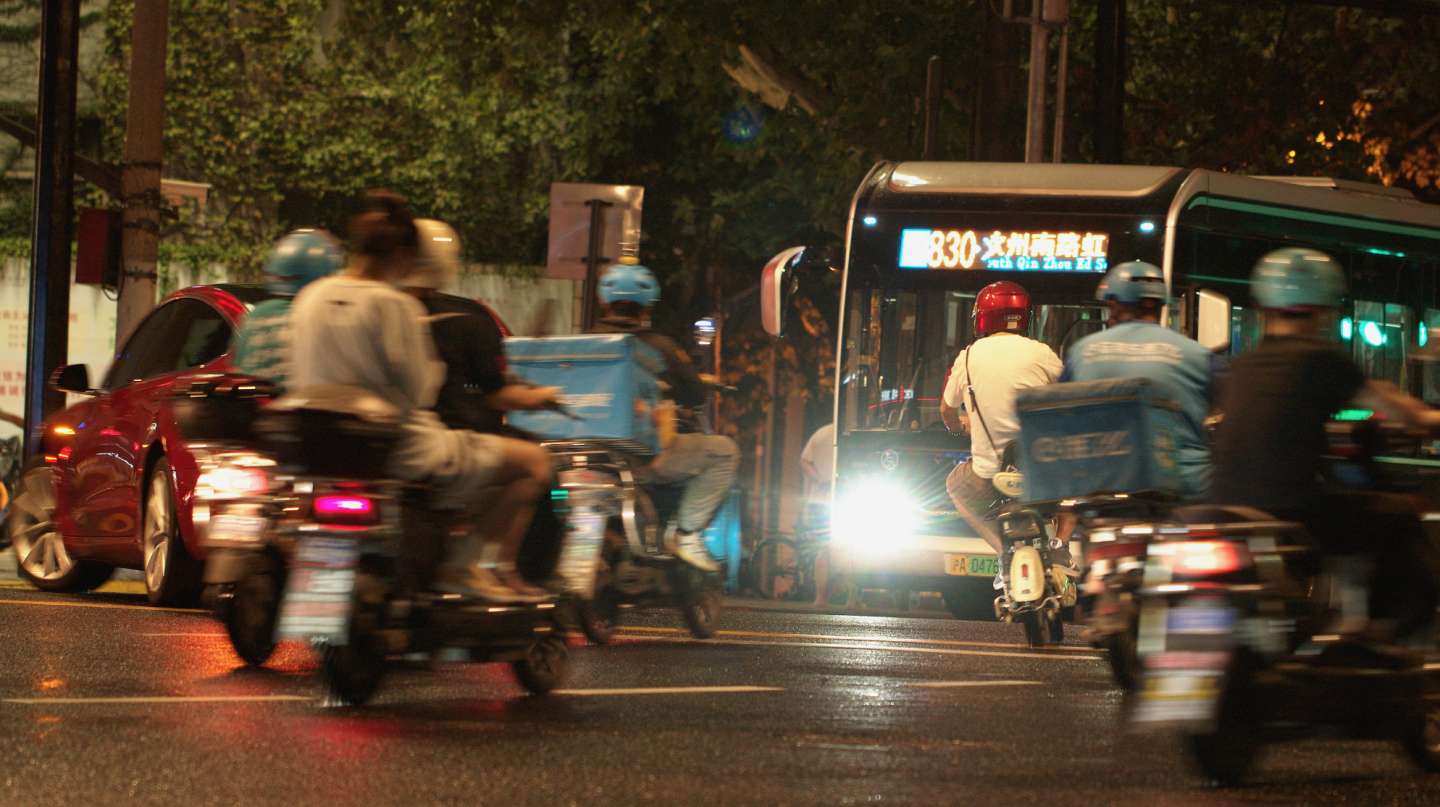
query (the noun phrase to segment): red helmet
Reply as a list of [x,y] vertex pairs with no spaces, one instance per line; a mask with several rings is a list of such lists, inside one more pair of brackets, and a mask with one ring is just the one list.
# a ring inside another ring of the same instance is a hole
[[1028,332],[1031,316],[1031,304],[1028,292],[1018,284],[1007,281],[998,281],[983,288],[976,298],[973,310],[974,332],[976,337],[999,331],[1012,331],[1023,334]]

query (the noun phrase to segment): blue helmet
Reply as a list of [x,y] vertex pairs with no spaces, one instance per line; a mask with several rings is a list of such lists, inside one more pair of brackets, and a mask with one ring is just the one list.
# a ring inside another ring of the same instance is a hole
[[605,269],[599,281],[597,289],[600,301],[604,304],[609,305],[619,301],[629,301],[634,302],[645,308],[651,308],[660,298],[660,285],[651,270],[639,264],[635,258],[622,258],[620,263],[613,264]]
[[1301,248],[1285,248],[1268,253],[1253,267],[1251,295],[1260,306],[1300,313],[1320,308],[1338,308],[1345,293],[1345,280],[1338,263],[1328,255],[1313,249]]
[[1113,301],[1125,305],[1137,305],[1141,300],[1154,299],[1167,304],[1169,297],[1163,271],[1152,264],[1140,261],[1132,261],[1113,266],[1097,288],[1096,299],[1102,301]]
[[337,241],[325,230],[301,229],[288,234],[276,242],[266,262],[264,269],[267,287],[273,293],[285,296],[294,296],[306,285],[338,270],[343,266],[340,248]]

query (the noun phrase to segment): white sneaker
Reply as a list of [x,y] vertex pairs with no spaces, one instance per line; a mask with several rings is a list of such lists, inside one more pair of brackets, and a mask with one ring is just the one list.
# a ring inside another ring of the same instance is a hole
[[680,559],[706,572],[719,572],[721,568],[720,564],[713,559],[705,548],[701,533],[676,530],[672,544],[672,552]]

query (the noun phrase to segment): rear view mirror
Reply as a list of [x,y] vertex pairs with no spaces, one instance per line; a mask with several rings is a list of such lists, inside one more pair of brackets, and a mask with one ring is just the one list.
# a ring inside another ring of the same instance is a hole
[[773,336],[783,336],[785,312],[797,285],[795,269],[807,248],[802,246],[788,249],[774,256],[763,269],[760,288],[762,324],[766,332]]
[[1214,352],[1222,352],[1230,346],[1231,338],[1231,303],[1228,297],[1209,290],[1200,290],[1197,295],[1198,300],[1197,313],[1197,341],[1206,348]]
[[49,387],[58,391],[70,393],[94,395],[95,391],[89,387],[88,368],[86,364],[74,364],[58,367],[51,376]]

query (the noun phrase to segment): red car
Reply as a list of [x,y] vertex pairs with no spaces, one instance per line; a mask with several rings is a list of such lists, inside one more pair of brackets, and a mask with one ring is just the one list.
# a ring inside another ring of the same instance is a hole
[[90,397],[45,421],[41,454],[27,465],[6,524],[21,575],[40,589],[51,591],[85,591],[100,585],[117,568],[142,569],[150,602],[163,605],[191,604],[200,592],[203,555],[197,533],[204,528],[192,521],[191,501],[199,472],[177,429],[165,400],[177,383],[199,373],[232,371],[231,351],[243,319],[254,305],[274,296],[262,287],[221,285],[183,289],[161,302],[130,335],[98,389],[90,389],[85,365],[70,365],[56,374],[56,387]]

